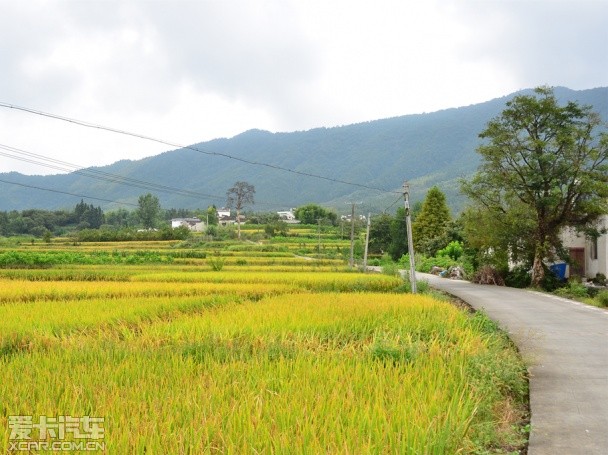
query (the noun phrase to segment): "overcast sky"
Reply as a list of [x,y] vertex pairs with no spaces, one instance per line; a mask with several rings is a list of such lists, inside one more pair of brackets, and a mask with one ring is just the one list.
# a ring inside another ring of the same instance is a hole
[[[503,96],[520,89],[546,85],[585,89],[608,85],[608,0],[557,0],[365,0],[70,1],[0,0],[0,102],[16,105],[148,135],[185,145],[220,137],[230,137],[252,128],[281,132],[339,125],[468,105]],[[0,144],[83,166],[109,164],[121,159],[137,159],[167,151],[169,147],[36,116],[12,109],[0,108]],[[55,173],[59,171],[0,155],[0,172],[17,171],[29,174]]]

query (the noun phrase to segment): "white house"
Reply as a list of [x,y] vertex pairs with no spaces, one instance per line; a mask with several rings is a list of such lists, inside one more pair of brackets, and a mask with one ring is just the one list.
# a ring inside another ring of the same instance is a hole
[[[608,276],[608,234],[604,234],[595,239],[586,238],[582,235],[578,235],[572,230],[568,230],[563,235],[563,241],[564,245],[568,250],[573,264],[568,266],[567,276],[576,275],[588,278],[593,278],[599,273]],[[599,223],[599,229],[608,228],[608,216],[604,216]]]
[[204,231],[205,227],[205,223],[197,218],[176,218],[171,220],[171,227],[175,229],[181,226],[186,226],[192,231],[196,232],[200,232]]
[[231,209],[226,208],[222,207],[224,208],[217,209],[217,213],[218,219],[225,218],[230,218],[231,213],[230,210]]
[[277,213],[281,221],[283,221],[289,224],[296,224],[300,222],[300,221],[296,219],[294,212],[294,208],[290,210],[286,211],[278,211]]
[[[351,215],[349,214],[345,215],[341,215],[340,219],[343,221],[351,222]],[[358,218],[359,221],[367,221],[367,219],[365,215],[360,214],[356,219]]]

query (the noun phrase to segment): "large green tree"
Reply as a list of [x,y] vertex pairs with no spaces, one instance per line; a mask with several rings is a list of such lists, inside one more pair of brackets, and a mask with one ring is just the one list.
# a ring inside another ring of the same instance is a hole
[[138,204],[137,215],[144,228],[151,229],[155,227],[161,211],[161,206],[158,198],[150,193],[146,193],[148,194],[142,195],[138,198]]
[[393,217],[386,213],[380,215],[371,219],[369,238],[369,253],[374,254],[383,254],[388,252],[392,241],[391,228],[391,224],[393,221]]
[[479,136],[485,141],[476,149],[481,156],[480,167],[471,180],[463,182],[462,191],[473,201],[473,209],[492,231],[486,238],[490,248],[508,248],[508,253],[528,254],[532,259],[532,284],[540,285],[545,273],[544,262],[552,259],[556,252],[561,250],[560,233],[567,227],[583,229],[592,227],[601,215],[608,213],[608,138],[599,115],[591,110],[591,106],[581,106],[576,102],[559,103],[550,87],[539,87],[530,95],[516,96],[499,116],[491,120]]
[[240,222],[240,213],[245,206],[249,204],[254,204],[255,187],[247,182],[241,181],[237,181],[232,187],[228,189],[226,194],[227,198],[227,202],[226,207],[236,209],[236,215],[238,238],[239,240],[241,237]]
[[393,260],[397,261],[408,251],[407,236],[407,229],[405,207],[399,207],[394,216],[384,213],[372,218],[370,228],[369,252],[373,254],[389,254]]
[[421,209],[412,224],[412,232],[415,249],[430,256],[434,256],[436,252],[447,244],[446,237],[446,233],[451,219],[450,210],[447,204],[445,195],[437,186],[433,186],[427,193]]
[[317,224],[317,219],[328,220],[335,225],[337,218],[337,214],[330,210],[320,206],[316,204],[311,203],[297,208],[294,214],[296,219],[300,220],[302,224]]

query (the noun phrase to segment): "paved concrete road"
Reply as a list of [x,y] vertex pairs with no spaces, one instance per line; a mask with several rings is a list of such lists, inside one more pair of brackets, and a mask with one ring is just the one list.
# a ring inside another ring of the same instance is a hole
[[427,280],[432,287],[443,290],[467,302],[476,309],[483,309],[487,315],[509,332],[529,366],[530,380],[531,429],[529,449],[529,455],[575,455],[608,454],[608,312],[569,300],[534,292],[504,287],[476,285],[468,282],[445,279],[426,274],[417,274],[418,279]]

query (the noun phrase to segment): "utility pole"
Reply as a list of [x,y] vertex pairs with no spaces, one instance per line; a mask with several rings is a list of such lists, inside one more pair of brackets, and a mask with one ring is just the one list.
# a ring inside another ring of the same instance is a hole
[[405,180],[403,186],[404,202],[406,218],[407,235],[408,245],[408,250],[410,261],[410,274],[411,291],[413,294],[417,293],[414,251],[412,235],[411,219],[409,197],[409,185]]
[[365,244],[364,257],[363,266],[365,271],[367,271],[367,266],[368,250],[370,231],[371,217],[371,213],[368,213],[367,223],[366,238]]
[[352,205],[351,214],[351,234],[350,253],[349,266],[352,268],[354,265],[354,230],[355,222],[354,218],[355,208],[355,204],[354,202],[350,205]]
[[320,256],[321,244],[321,218],[319,218],[317,219],[318,225],[318,253]]

